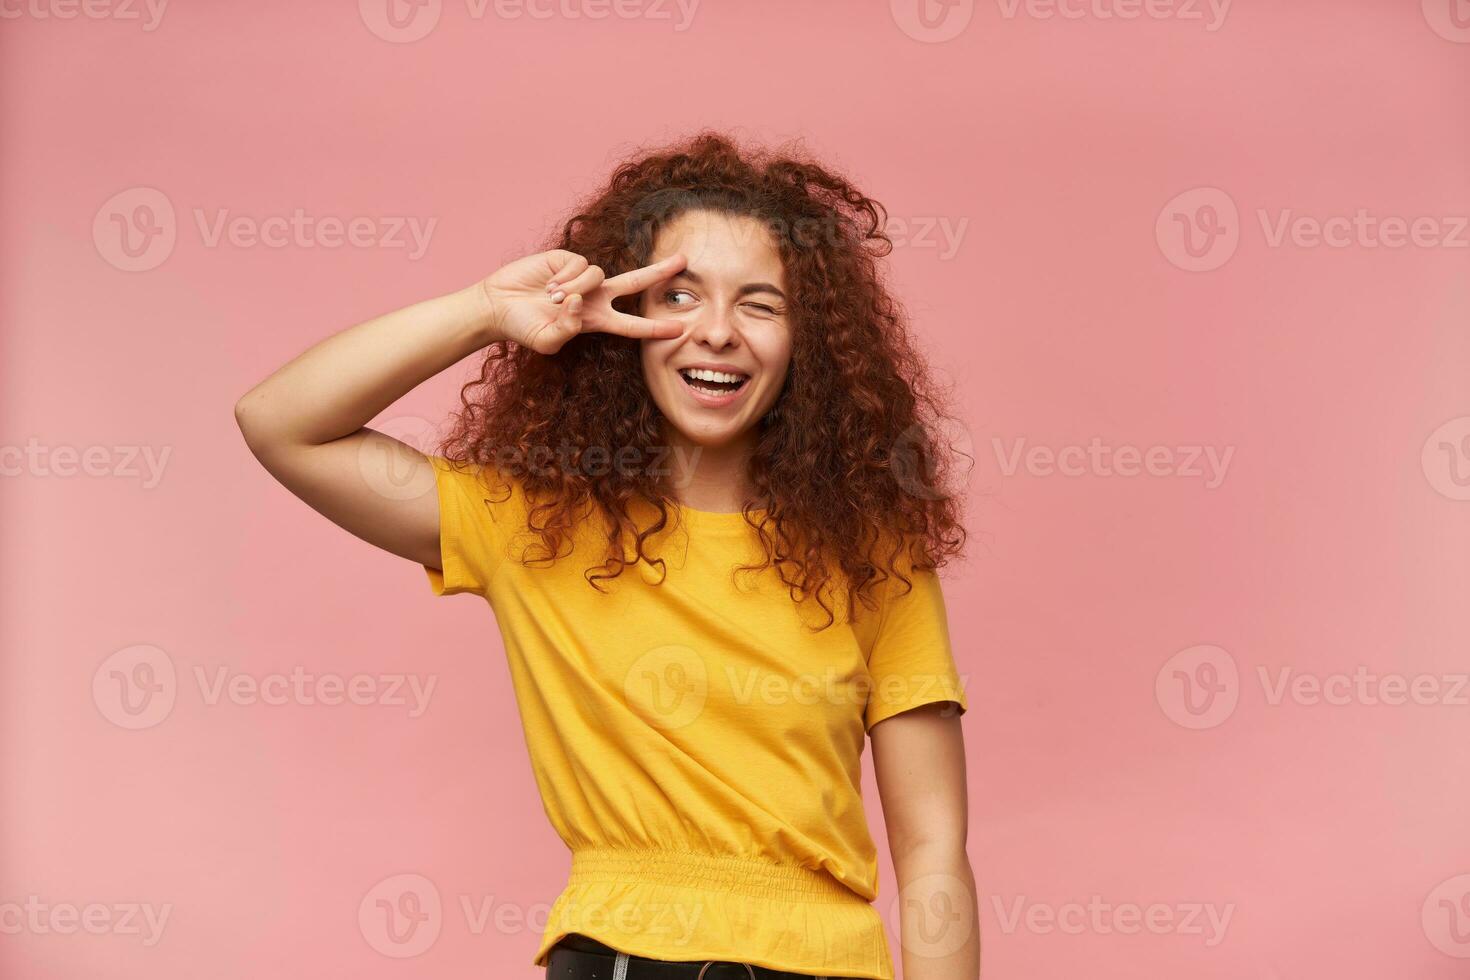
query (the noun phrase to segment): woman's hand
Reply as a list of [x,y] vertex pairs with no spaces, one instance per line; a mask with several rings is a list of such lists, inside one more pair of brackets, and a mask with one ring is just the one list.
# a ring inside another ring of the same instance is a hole
[[653,264],[605,280],[602,269],[589,264],[585,257],[567,250],[554,250],[525,257],[504,266],[481,283],[492,312],[495,338],[510,341],[543,354],[552,355],[580,332],[603,332],[641,339],[677,337],[685,327],[677,320],[646,318],[613,310],[613,298],[636,294],[684,269],[687,260],[679,252]]

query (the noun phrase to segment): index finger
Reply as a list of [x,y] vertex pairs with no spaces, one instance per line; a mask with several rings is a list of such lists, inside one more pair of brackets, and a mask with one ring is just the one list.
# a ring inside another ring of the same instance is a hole
[[588,328],[600,332],[612,333],[627,337],[641,339],[666,339],[679,336],[684,332],[686,325],[679,320],[646,318],[641,316],[613,311],[610,317],[588,325]]
[[602,287],[613,295],[622,296],[639,292],[683,270],[688,262],[682,253],[676,253],[652,264],[606,279]]

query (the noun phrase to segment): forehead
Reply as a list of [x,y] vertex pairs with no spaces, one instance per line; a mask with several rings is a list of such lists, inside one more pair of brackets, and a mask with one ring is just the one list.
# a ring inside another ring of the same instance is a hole
[[650,263],[677,252],[682,252],[688,260],[688,268],[702,277],[710,276],[729,280],[738,285],[743,282],[766,281],[782,285],[783,264],[773,236],[765,223],[752,217],[699,210],[684,212],[663,226],[656,237]]

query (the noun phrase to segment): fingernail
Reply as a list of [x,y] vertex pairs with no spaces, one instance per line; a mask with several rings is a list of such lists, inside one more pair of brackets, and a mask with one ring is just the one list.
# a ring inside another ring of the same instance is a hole
[[554,292],[551,297],[552,302],[559,303],[564,299],[566,294],[562,291]]

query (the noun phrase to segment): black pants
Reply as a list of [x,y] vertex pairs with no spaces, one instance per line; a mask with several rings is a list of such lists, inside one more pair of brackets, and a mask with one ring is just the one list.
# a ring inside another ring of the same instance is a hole
[[[809,975],[729,962],[712,963],[705,969],[706,961],[665,961],[633,956],[626,961],[627,977],[631,980],[656,974],[659,980],[677,980],[687,974],[688,980],[693,980],[703,972],[703,980],[738,980],[742,978],[758,980],[844,980],[844,978],[819,978]],[[618,976],[615,960],[619,955],[619,951],[599,941],[578,933],[571,933],[557,942],[548,956],[547,980],[623,980]],[[565,955],[558,955],[562,950],[601,954],[605,957],[572,963]]]

